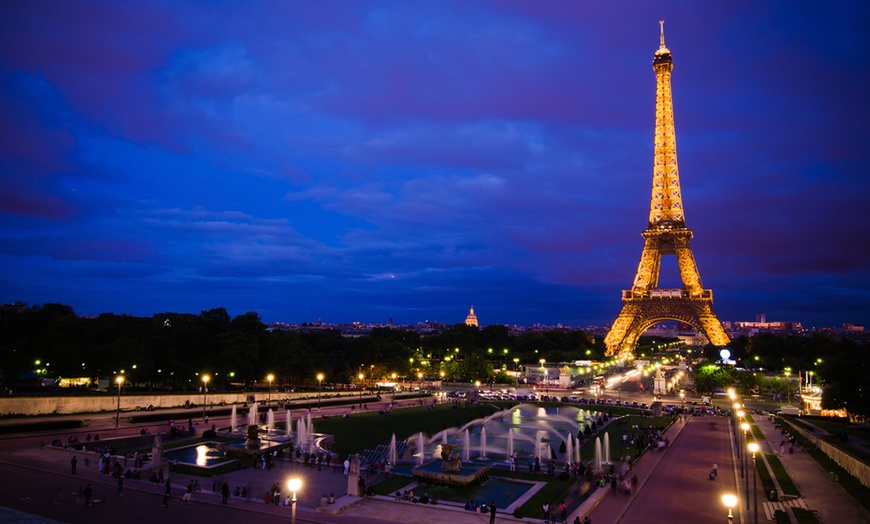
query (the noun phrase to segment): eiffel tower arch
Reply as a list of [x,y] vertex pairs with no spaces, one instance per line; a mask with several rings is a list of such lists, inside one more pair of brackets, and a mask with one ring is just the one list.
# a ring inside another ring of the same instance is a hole
[[[643,232],[644,246],[632,288],[622,292],[623,306],[605,339],[608,356],[620,353],[633,352],[642,333],[657,323],[665,321],[677,321],[688,324],[705,333],[712,344],[722,346],[729,344],[729,339],[714,311],[712,291],[703,287],[690,245],[693,233],[686,225],[680,189],[671,86],[672,55],[665,45],[663,25],[661,20],[660,48],[654,54],[653,67],[656,74],[656,110],[653,183],[648,228]],[[658,289],[662,256],[675,256],[683,287],[679,289]]]

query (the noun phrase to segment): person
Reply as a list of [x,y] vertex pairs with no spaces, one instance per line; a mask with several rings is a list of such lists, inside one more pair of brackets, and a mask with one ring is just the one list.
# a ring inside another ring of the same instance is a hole
[[117,482],[118,495],[121,496],[123,495],[122,490],[123,490],[124,476],[122,475],[118,477]]
[[568,515],[567,510],[567,506],[563,500],[559,506],[560,512],[561,524],[568,524],[567,521]]
[[330,504],[334,504],[335,502],[335,498],[334,493],[331,492],[329,497],[328,502]]
[[90,483],[89,482],[83,492],[84,498],[84,504],[85,506],[89,506],[91,501],[92,492],[92,488]]
[[718,466],[715,462],[713,465],[713,473],[715,477],[718,477]]
[[350,464],[349,458],[344,461],[344,475],[347,476],[349,472]]
[[182,498],[182,503],[190,503],[193,490],[193,485],[192,481],[188,481],[187,485],[186,486],[186,491]]
[[490,514],[489,524],[495,524],[496,512],[497,509],[494,500],[492,500],[489,506]]
[[77,457],[73,456],[70,461],[71,467],[71,474],[75,475],[76,474],[77,462]]
[[326,506],[328,503],[328,499],[326,495],[324,494],[323,494],[320,501],[320,506]]
[[580,519],[579,515],[577,516],[576,516],[572,524],[583,524]]
[[221,484],[220,488],[221,492],[221,504],[228,504],[228,500],[230,493],[230,489],[225,479]]
[[583,524],[592,524],[592,520],[590,515],[589,517],[588,514],[584,519]]
[[546,524],[549,522],[549,515],[550,511],[549,504],[545,502],[542,506],[543,518],[543,522]]

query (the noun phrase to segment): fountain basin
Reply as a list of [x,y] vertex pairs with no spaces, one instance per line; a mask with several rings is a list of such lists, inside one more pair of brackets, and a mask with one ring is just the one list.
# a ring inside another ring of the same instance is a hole
[[411,470],[412,476],[437,483],[452,485],[467,485],[479,482],[487,478],[488,472],[492,466],[487,464],[462,463],[459,470],[451,471],[445,471],[443,468],[443,461],[436,460],[415,468]]

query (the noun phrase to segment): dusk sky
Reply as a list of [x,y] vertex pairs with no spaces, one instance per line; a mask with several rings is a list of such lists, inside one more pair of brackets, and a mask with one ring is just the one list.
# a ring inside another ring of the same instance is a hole
[[[702,284],[714,292],[714,309],[722,321],[754,320],[757,313],[806,325],[870,324],[870,3],[767,1],[596,2],[588,1],[394,1],[239,2],[9,1],[0,6],[0,302],[64,303],[83,316],[109,312],[146,316],[167,311],[191,313],[224,306],[232,316],[255,310],[265,322],[462,322],[472,304],[482,324],[606,325],[614,321],[637,270],[650,206],[655,100],[654,52],[659,46],[659,19],[675,64],[672,81],[682,195]],[[660,287],[678,287],[676,260],[666,257]]]

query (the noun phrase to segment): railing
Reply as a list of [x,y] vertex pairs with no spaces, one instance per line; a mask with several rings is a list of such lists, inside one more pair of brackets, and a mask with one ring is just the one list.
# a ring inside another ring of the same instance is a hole
[[639,291],[631,290],[623,290],[622,299],[658,299],[663,300],[686,299],[695,299],[712,300],[712,290],[706,290],[690,291],[682,289],[655,289],[651,290],[643,290]]

